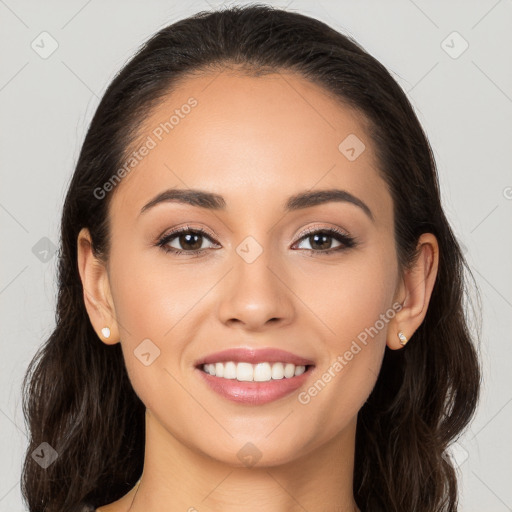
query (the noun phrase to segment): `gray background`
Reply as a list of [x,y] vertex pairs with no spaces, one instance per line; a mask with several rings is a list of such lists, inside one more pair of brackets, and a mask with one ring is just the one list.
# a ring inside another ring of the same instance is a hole
[[[511,363],[512,271],[511,267],[512,185],[511,161],[512,129],[512,0],[453,1],[400,0],[388,1],[287,0],[271,4],[311,15],[352,36],[387,67],[408,94],[431,141],[438,164],[445,210],[457,236],[462,242],[481,291],[483,325],[481,351],[485,375],[481,404],[471,428],[460,438],[453,451],[460,473],[462,512],[497,512],[512,510],[512,408]],[[59,220],[64,194],[89,122],[102,95],[113,76],[145,39],[163,26],[198,11],[224,4],[213,0],[192,2],[162,1],[46,1],[0,0],[0,92],[1,154],[0,223],[1,234],[0,299],[1,308],[0,335],[2,354],[0,361],[0,511],[24,511],[19,488],[21,461],[26,445],[26,430],[21,412],[20,389],[22,376],[34,352],[54,327],[56,259],[51,252],[59,239]],[[53,38],[59,47],[45,59],[39,53],[50,50]]]

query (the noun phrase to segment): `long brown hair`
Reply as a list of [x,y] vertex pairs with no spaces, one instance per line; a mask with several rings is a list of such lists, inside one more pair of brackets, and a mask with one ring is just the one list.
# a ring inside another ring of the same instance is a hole
[[[446,449],[467,425],[475,411],[481,381],[476,347],[479,336],[468,327],[475,315],[466,308],[468,278],[474,280],[442,208],[433,152],[409,101],[385,67],[352,40],[319,21],[303,15],[260,4],[199,13],[164,28],[147,41],[111,82],[97,109],[87,132],[63,207],[59,261],[59,283],[55,330],[31,361],[23,382],[23,409],[30,435],[22,476],[22,492],[31,512],[64,512],[76,510],[81,501],[98,506],[117,500],[134,486],[142,473],[145,441],[144,406],[132,388],[125,367],[120,345],[108,346],[99,341],[86,312],[77,264],[77,235],[84,226],[90,230],[95,254],[108,259],[109,239],[108,207],[112,192],[103,197],[95,192],[117,173],[136,138],[141,123],[179,81],[191,73],[234,67],[244,72],[258,74],[282,70],[296,71],[355,109],[369,122],[369,133],[379,158],[379,169],[388,186],[394,202],[395,234],[399,264],[403,270],[413,262],[417,238],[426,231],[436,235],[440,250],[439,270],[425,319],[404,350],[386,350],[377,384],[358,416],[353,496],[362,511],[431,512],[457,510],[457,478]],[[59,454],[45,470],[34,461],[31,453],[45,441]]]

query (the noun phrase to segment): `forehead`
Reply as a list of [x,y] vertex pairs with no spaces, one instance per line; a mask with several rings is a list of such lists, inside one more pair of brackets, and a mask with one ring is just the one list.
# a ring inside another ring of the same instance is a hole
[[268,207],[272,203],[283,204],[283,197],[306,189],[340,187],[356,195],[364,195],[366,202],[374,203],[377,210],[385,188],[377,170],[377,163],[363,114],[337,100],[324,89],[295,74],[281,72],[255,77],[229,71],[207,73],[185,79],[156,107],[142,124],[137,142],[132,149],[139,153],[115,192],[112,209],[117,210],[135,207],[137,213],[150,198],[168,188],[200,188],[226,196],[229,211],[234,206]]

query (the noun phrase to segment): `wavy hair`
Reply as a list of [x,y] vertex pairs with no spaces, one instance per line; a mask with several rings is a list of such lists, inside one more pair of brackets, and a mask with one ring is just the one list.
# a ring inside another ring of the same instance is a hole
[[[469,326],[476,313],[469,310],[468,278],[474,279],[442,208],[437,171],[431,147],[407,97],[385,67],[351,39],[318,20],[300,14],[258,4],[215,11],[204,11],[161,29],[142,45],[134,57],[118,72],[103,96],[89,126],[63,205],[58,266],[58,291],[55,329],[30,362],[22,384],[23,411],[30,435],[22,473],[22,494],[31,512],[65,512],[79,510],[80,502],[98,506],[117,500],[133,487],[142,474],[145,440],[144,405],[131,387],[119,343],[109,347],[99,341],[87,315],[77,263],[77,236],[83,226],[90,230],[94,254],[108,260],[110,232],[108,210],[112,192],[100,199],[94,192],[115,175],[130,152],[145,119],[183,79],[205,71],[232,69],[255,76],[269,72],[291,71],[324,88],[336,101],[355,109],[365,120],[378,158],[379,170],[392,196],[394,207],[394,232],[399,265],[402,271],[414,263],[416,244],[421,233],[430,232],[438,238],[440,259],[438,273],[425,319],[405,348],[393,352],[386,347],[382,367],[373,391],[358,414],[353,491],[358,507],[367,512],[452,512],[457,510],[457,476],[446,448],[460,435],[475,413],[481,380],[478,353],[479,330]],[[33,460],[31,453],[45,441],[59,454],[56,460],[45,470]]]

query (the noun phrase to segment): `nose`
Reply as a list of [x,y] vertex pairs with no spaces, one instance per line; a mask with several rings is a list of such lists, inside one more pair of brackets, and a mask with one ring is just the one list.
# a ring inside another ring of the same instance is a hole
[[253,331],[262,331],[274,325],[284,326],[293,321],[295,310],[293,300],[294,296],[289,284],[291,276],[278,263],[270,260],[269,252],[264,251],[254,262],[249,263],[237,255],[234,259],[234,266],[227,276],[222,284],[221,298],[218,304],[218,315],[221,322],[231,326],[238,325],[242,328]]

